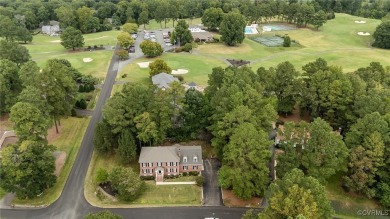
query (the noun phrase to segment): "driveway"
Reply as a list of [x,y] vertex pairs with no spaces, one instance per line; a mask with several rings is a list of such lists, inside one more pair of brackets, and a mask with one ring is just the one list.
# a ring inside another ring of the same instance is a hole
[[204,171],[202,172],[205,182],[203,186],[203,195],[204,201],[203,205],[206,206],[221,206],[223,205],[222,198],[221,189],[218,184],[217,172],[220,166],[220,161],[217,159],[207,159],[205,160],[204,161]]

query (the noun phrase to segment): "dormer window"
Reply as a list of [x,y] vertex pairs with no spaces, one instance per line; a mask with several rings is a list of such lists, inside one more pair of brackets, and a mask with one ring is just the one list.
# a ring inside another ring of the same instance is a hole
[[186,163],[187,161],[187,157],[185,157],[187,156],[183,157],[183,162]]
[[198,162],[198,160],[197,156],[195,156],[194,155],[193,160],[194,163]]

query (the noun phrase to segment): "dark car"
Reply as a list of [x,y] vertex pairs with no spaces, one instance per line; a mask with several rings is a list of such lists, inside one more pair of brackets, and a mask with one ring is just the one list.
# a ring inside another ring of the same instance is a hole
[[135,47],[134,46],[130,46],[129,50],[127,51],[130,53],[135,53]]

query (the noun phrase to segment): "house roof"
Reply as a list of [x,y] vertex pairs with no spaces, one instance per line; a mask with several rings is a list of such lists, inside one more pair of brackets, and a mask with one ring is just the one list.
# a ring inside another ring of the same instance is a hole
[[168,88],[170,83],[172,83],[174,81],[179,81],[178,79],[169,74],[165,73],[161,73],[156,75],[155,74],[152,78],[152,81],[154,85],[156,85],[160,88]]
[[[203,160],[202,159],[202,151],[201,146],[184,146],[176,144],[177,145],[169,146],[146,147],[142,147],[141,152],[139,159],[139,163],[158,162],[179,162],[182,164],[202,164]],[[187,162],[183,162],[183,157],[187,157]],[[197,157],[197,161],[194,163],[194,157]]]
[[192,87],[196,87],[198,85],[196,83],[192,82],[191,81],[188,85]]

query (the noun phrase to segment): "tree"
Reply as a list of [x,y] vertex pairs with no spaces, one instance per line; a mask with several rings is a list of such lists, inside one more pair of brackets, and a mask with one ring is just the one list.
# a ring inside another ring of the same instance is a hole
[[138,24],[140,25],[144,25],[144,29],[145,29],[145,25],[149,23],[149,14],[148,10],[143,10],[140,14],[140,15],[138,19]]
[[37,87],[30,85],[26,87],[25,87],[19,95],[18,94],[17,101],[19,102],[28,103],[32,105],[38,109],[42,114],[43,116],[47,117],[51,111],[51,106],[48,105],[46,98],[42,95],[40,90]]
[[16,37],[15,37],[17,41],[21,41],[25,43],[26,44],[28,42],[32,42],[33,38],[32,35],[28,29],[24,27],[18,27],[16,30]]
[[47,118],[40,110],[30,103],[18,102],[11,108],[10,119],[14,124],[13,128],[14,128],[20,141],[29,140],[35,140],[44,139],[47,135],[47,131],[50,126],[50,122]]
[[93,143],[94,147],[98,153],[103,154],[109,153],[113,151],[113,150],[116,146],[116,140],[115,136],[111,131],[111,127],[107,124],[108,123],[104,121],[98,123],[95,129],[94,137],[93,139]]
[[327,122],[317,117],[312,123],[308,124],[304,122],[300,122],[297,126],[290,122],[285,124],[285,128],[283,134],[281,132],[283,140],[280,145],[284,149],[284,153],[278,156],[278,161],[277,172],[279,177],[283,177],[287,173],[293,168],[300,168],[309,176],[313,176],[323,183],[331,176],[340,170],[345,170],[345,161],[348,155],[348,150],[339,134],[334,133],[332,129]]
[[138,25],[135,23],[125,23],[122,28],[123,31],[128,33],[130,34],[137,33],[138,29]]
[[137,131],[137,138],[138,138],[140,142],[145,142],[143,143],[149,142],[151,146],[153,141],[154,140],[158,138],[158,132],[157,127],[155,122],[151,120],[150,114],[147,112],[145,112],[133,118],[136,125]]
[[84,219],[123,219],[123,217],[119,215],[113,213],[107,210],[103,211],[102,211],[95,213],[90,213],[84,216]]
[[317,12],[312,15],[309,21],[310,25],[311,23],[318,31],[319,27],[320,27],[327,22],[327,17],[326,13],[322,10],[321,10]]
[[84,38],[80,30],[78,30],[71,26],[68,26],[63,32],[60,37],[62,42],[61,41],[61,45],[68,49],[72,48],[73,52],[75,49],[75,48],[79,48],[84,46]]
[[151,40],[144,40],[140,45],[140,47],[143,53],[148,57],[155,57],[161,55],[163,53],[163,49],[159,43],[150,41]]
[[159,143],[165,140],[167,133],[172,127],[172,122],[173,114],[172,107],[173,101],[169,93],[161,89],[157,89],[153,95],[153,99],[150,104],[148,110],[150,112],[151,120],[155,122],[157,129],[157,135],[155,139],[155,143]]
[[203,25],[209,29],[211,30],[215,30],[219,27],[223,19],[224,14],[221,8],[209,8],[205,10],[201,19]]
[[242,43],[245,37],[245,29],[246,23],[245,19],[241,14],[234,12],[230,12],[224,16],[219,29],[221,36],[221,40],[229,46],[235,46],[238,44]]
[[291,45],[291,39],[287,34],[282,38],[284,39],[283,43],[283,47],[290,47]]
[[160,73],[166,73],[170,74],[172,70],[167,64],[164,60],[160,59],[156,59],[156,60],[149,64],[150,72],[149,70],[150,77],[151,77]]
[[36,84],[36,77],[40,70],[40,68],[38,67],[36,62],[32,61],[28,61],[22,65],[19,71],[19,77],[21,81],[23,86],[25,87],[30,86],[28,85],[35,86]]
[[374,48],[375,47],[386,49],[390,49],[390,21],[386,21],[384,22],[383,22],[379,25],[377,27],[373,35],[373,36],[375,40],[373,44]]
[[116,54],[120,59],[121,60],[125,60],[129,58],[129,52],[127,50],[123,49],[120,49],[115,52]]
[[267,197],[269,200],[269,205],[263,213],[259,214],[259,218],[264,219],[280,219],[289,217],[298,218],[323,218],[331,218],[333,213],[330,203],[327,199],[326,195],[325,188],[319,181],[312,177],[306,177],[302,171],[294,168],[292,171],[285,175],[282,179],[278,179],[273,183],[271,185],[267,193]]
[[193,38],[190,30],[188,29],[189,27],[185,20],[179,20],[177,25],[175,28],[175,34],[176,40],[178,40],[180,45],[178,46],[184,45],[187,43],[191,43],[193,40]]
[[17,26],[14,21],[7,16],[4,16],[0,18],[0,37],[4,37],[6,41],[12,41],[15,39]]
[[16,98],[19,93],[21,89],[21,85],[20,80],[18,74],[18,69],[17,65],[13,62],[9,60],[5,59],[0,59],[0,107],[0,114],[5,112],[9,112],[10,108],[16,103]]
[[278,100],[278,112],[281,113],[287,114],[292,112],[294,108],[298,94],[299,94],[298,90],[299,84],[297,78],[299,74],[291,63],[287,61],[279,64],[278,65],[275,71],[274,92]]
[[[80,29],[82,33],[88,33],[95,32],[96,30],[95,21],[96,21],[94,15],[93,17],[94,12],[92,9],[85,6],[78,8],[76,12],[79,26],[79,30]],[[97,17],[96,19],[97,19],[97,24],[99,24],[99,21]]]
[[134,40],[128,32],[122,32],[118,34],[117,38],[118,42],[121,47],[126,49],[130,47],[130,46],[134,44]]
[[57,122],[60,123],[60,117],[66,117],[71,115],[71,111],[76,101],[77,87],[76,83],[73,79],[73,75],[74,71],[69,62],[69,61],[61,59],[49,59],[46,65],[43,69],[36,77],[37,81],[36,86],[41,92],[45,97],[51,109],[50,114],[54,121],[56,128],[57,134],[58,132]]
[[130,168],[118,167],[114,167],[111,172],[109,178],[113,189],[117,190],[118,192],[117,196],[120,200],[125,201],[132,201],[136,199],[139,195],[141,195],[145,188],[145,182],[141,180],[137,174]]
[[55,160],[53,154],[55,146],[49,145],[44,141],[24,141],[17,145],[11,145],[3,149],[0,172],[0,186],[9,192],[14,192],[18,198],[23,199],[35,197],[54,185],[56,181],[56,176],[54,175],[55,167]]
[[184,130],[185,135],[193,139],[196,139],[201,131],[206,130],[206,127],[209,125],[208,118],[210,115],[210,108],[209,103],[207,99],[203,94],[203,93],[197,90],[193,89],[188,89],[185,94],[183,110],[182,114],[184,122],[183,127],[182,125],[182,130]]
[[224,164],[218,173],[218,180],[222,188],[233,188],[233,193],[242,199],[248,199],[256,195],[262,195],[266,189],[269,181],[268,175],[269,171],[267,164],[270,158],[270,151],[269,149],[273,142],[268,140],[268,134],[262,130],[257,131],[254,125],[249,123],[243,123],[236,128],[228,143],[224,149],[223,164]]
[[15,63],[19,66],[26,62],[30,60],[31,57],[28,50],[23,46],[22,46],[15,42],[8,42],[4,40],[0,40],[0,59],[7,59]]
[[109,173],[104,169],[103,168],[99,168],[96,172],[96,178],[95,176],[96,183],[100,184],[101,183],[107,182],[107,181],[109,177]]
[[118,142],[118,152],[120,159],[122,162],[123,163],[127,163],[127,164],[134,160],[136,156],[136,146],[133,135],[132,134],[129,130],[124,130],[119,137]]
[[62,28],[66,28],[70,26],[77,27],[76,17],[76,13],[74,9],[75,8],[62,6],[56,9],[55,8],[55,12]]

